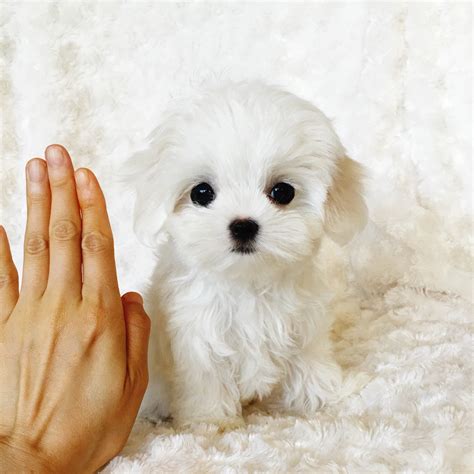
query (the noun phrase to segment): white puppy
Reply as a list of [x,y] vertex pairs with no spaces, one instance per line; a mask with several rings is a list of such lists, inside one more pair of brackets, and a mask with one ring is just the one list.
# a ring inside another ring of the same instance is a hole
[[154,323],[150,353],[150,386],[141,411],[163,416],[171,413],[177,425],[203,421],[227,427],[241,423],[241,405],[256,399],[271,398],[281,409],[300,414],[313,412],[324,403],[337,397],[342,381],[340,368],[333,359],[329,337],[330,319],[324,309],[323,292],[314,260],[324,232],[343,245],[365,225],[366,209],[361,193],[361,167],[349,158],[326,117],[314,106],[290,93],[256,82],[227,84],[201,94],[194,101],[180,101],[151,134],[148,148],[134,156],[131,164],[138,195],[135,212],[137,232],[157,247],[159,258],[147,297],[147,306]]

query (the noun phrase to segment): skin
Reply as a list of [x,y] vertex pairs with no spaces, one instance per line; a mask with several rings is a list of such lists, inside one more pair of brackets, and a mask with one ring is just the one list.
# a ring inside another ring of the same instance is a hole
[[125,444],[135,419],[148,382],[147,355],[150,321],[144,310],[141,296],[135,292],[120,296],[115,267],[112,232],[107,214],[105,200],[97,180],[91,171],[82,168],[75,172],[67,151],[59,145],[51,145],[46,150],[46,160],[35,158],[27,164],[27,222],[25,236],[23,277],[20,291],[18,287],[18,274],[13,262],[5,230],[0,225],[0,381],[0,472],[93,472],[115,456]]

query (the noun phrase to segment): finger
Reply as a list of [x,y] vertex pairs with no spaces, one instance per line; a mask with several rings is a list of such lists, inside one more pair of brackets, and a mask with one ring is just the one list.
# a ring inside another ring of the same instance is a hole
[[46,162],[38,157],[28,162],[26,170],[27,180],[27,219],[24,243],[24,259],[22,281],[22,290],[31,295],[41,296],[46,288],[49,270],[49,233],[48,229],[51,204],[51,199]]
[[49,230],[50,240],[50,261],[48,286],[55,290],[66,287],[70,290],[80,292],[82,284],[81,269],[81,251],[80,247],[81,227],[81,222],[72,162],[66,149],[59,145],[49,145],[45,151],[52,198]]
[[18,274],[12,258],[7,235],[3,226],[0,226],[0,324],[5,323],[18,300]]
[[114,255],[113,237],[109,220],[107,213],[105,200],[97,179],[90,170],[80,169],[75,172],[79,200],[82,216],[83,285],[82,293],[83,298],[92,296],[103,295],[111,291],[113,297],[119,296],[119,293]]
[[135,384],[145,388],[148,382],[148,371],[147,356],[151,322],[143,307],[143,301],[140,294],[131,292],[122,296],[122,301],[124,312],[126,331],[127,357],[127,363],[129,371],[129,376],[133,385]]

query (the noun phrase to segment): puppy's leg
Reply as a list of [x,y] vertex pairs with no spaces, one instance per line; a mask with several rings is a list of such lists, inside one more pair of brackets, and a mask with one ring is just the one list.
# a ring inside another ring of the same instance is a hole
[[330,342],[327,338],[326,342],[322,340],[314,341],[308,345],[301,354],[290,359],[286,364],[286,374],[279,397],[279,405],[285,410],[300,415],[305,415],[315,412],[324,404],[337,401],[342,395],[343,378],[341,368],[334,359],[331,351]]
[[210,423],[218,425],[221,430],[227,430],[243,426],[239,392],[229,367],[211,352],[206,343],[198,344],[195,339],[189,339],[189,333],[183,332],[183,334],[177,335],[174,346],[175,368],[172,398],[172,412],[175,425],[181,427],[200,422]]
[[152,310],[150,313],[152,316],[152,328],[149,342],[148,359],[148,363],[149,383],[143,400],[140,409],[140,416],[154,422],[161,420],[166,419],[170,416],[170,383],[172,375],[172,358],[170,345],[167,336],[164,324],[164,319],[159,309],[150,305]]

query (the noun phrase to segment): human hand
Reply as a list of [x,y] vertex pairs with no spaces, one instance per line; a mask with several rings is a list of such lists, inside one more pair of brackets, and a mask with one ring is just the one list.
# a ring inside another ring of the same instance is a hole
[[147,385],[147,347],[151,322],[143,309],[141,296],[133,292],[120,297],[115,266],[112,235],[104,198],[96,178],[89,170],[82,169],[74,172],[68,152],[57,144],[46,149],[46,160],[34,159],[27,164],[27,221],[24,250],[24,263],[21,291],[18,291],[18,279],[5,231],[0,229],[0,472],[90,472],[96,470],[120,451],[128,438]]

